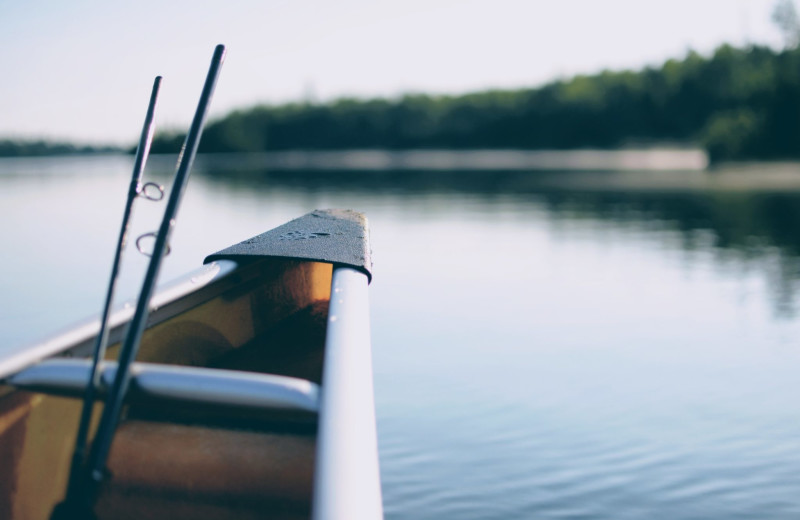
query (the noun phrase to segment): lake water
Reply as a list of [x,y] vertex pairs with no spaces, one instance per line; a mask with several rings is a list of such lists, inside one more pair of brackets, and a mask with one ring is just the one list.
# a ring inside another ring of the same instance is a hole
[[[571,172],[466,170],[462,171],[250,171],[197,162],[162,275],[169,279],[201,264],[203,256],[317,208],[344,207],[366,212],[371,222],[375,267],[371,299],[377,417],[386,518],[410,519],[797,519],[800,509],[800,165],[744,165],[711,172]],[[46,335],[99,310],[132,162],[126,157],[0,160],[0,349],[12,348]],[[137,208],[134,234],[154,230],[164,206],[140,201]],[[146,261],[135,253],[126,257],[123,292],[133,296]],[[171,169],[159,165],[146,176],[169,182]]]

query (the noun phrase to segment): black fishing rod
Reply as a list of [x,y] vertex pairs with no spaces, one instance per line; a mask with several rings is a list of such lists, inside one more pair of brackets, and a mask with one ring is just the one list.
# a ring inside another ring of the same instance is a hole
[[176,174],[145,277],[137,303],[136,309],[127,331],[118,360],[118,366],[113,384],[106,400],[98,429],[94,439],[87,463],[88,476],[90,483],[89,495],[91,498],[105,477],[105,464],[120,416],[123,403],[131,378],[130,367],[137,354],[149,311],[150,301],[169,239],[175,224],[176,215],[197,150],[210,103],[225,53],[224,45],[218,45],[215,50],[196,111],[179,158]]
[[76,492],[76,486],[80,480],[80,473],[85,461],[87,441],[95,398],[100,382],[99,366],[105,355],[108,340],[110,311],[113,301],[121,265],[122,255],[126,245],[129,226],[135,200],[140,197],[156,201],[163,198],[163,188],[155,183],[142,184],[141,180],[152,142],[154,131],[154,115],[162,78],[158,76],[154,81],[146,115],[136,152],[131,181],[129,187],[120,230],[114,256],[110,278],[101,315],[100,328],[94,345],[92,366],[84,395],[81,414],[74,448],[65,500],[55,508],[66,507],[65,503],[69,503]]
[[81,495],[76,512],[84,517],[92,517],[93,503],[106,476],[106,462],[121,413],[123,404],[131,379],[130,367],[137,354],[149,312],[150,303],[160,268],[175,221],[178,209],[198,147],[203,127],[225,53],[225,47],[219,44],[215,49],[197,108],[183,147],[179,156],[173,185],[158,232],[150,260],[140,292],[133,318],[129,324],[122,346],[114,380],[106,399],[98,428],[93,441],[82,478],[82,484],[79,488]]

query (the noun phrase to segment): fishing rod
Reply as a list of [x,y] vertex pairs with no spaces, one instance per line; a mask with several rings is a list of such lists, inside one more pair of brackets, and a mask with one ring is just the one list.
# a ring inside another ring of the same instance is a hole
[[85,484],[82,488],[83,498],[86,509],[90,511],[93,502],[107,473],[106,462],[120,417],[125,396],[131,381],[131,365],[137,354],[149,312],[150,302],[170,236],[175,224],[176,215],[197,150],[214,89],[225,54],[225,47],[219,44],[215,49],[197,108],[184,144],[179,157],[173,185],[161,223],[137,303],[134,315],[128,327],[118,360],[118,365],[111,389],[106,399],[99,425],[92,444],[86,465]]
[[135,200],[139,197],[155,201],[162,200],[164,192],[162,187],[152,182],[142,184],[141,180],[152,142],[154,131],[154,115],[162,78],[158,75],[154,81],[146,115],[136,152],[131,180],[129,187],[120,230],[115,250],[112,268],[100,321],[100,328],[93,349],[93,358],[89,377],[84,395],[82,408],[71,464],[65,500],[55,508],[65,508],[77,491],[76,486],[80,480],[80,472],[86,456],[87,441],[95,398],[100,382],[99,366],[105,354],[108,341],[110,312],[121,266],[122,254],[126,245],[129,226]]

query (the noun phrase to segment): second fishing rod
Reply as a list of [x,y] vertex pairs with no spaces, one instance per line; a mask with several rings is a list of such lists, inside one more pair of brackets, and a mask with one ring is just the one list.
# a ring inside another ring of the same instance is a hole
[[91,519],[94,501],[107,475],[106,462],[121,415],[126,394],[131,381],[131,366],[136,357],[150,310],[150,301],[154,291],[163,258],[166,253],[181,201],[196,153],[214,90],[225,55],[225,47],[219,44],[215,49],[197,107],[182,150],[179,157],[172,188],[155,241],[151,256],[138,298],[133,317],[128,326],[121,348],[114,380],[105,400],[102,415],[87,458],[78,477],[79,481],[75,486],[78,496],[71,498],[74,506],[71,510]]

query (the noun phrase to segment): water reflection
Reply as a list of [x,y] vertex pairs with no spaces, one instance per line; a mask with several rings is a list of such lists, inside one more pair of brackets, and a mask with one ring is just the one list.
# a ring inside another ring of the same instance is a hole
[[[746,172],[685,172],[651,176],[653,172],[450,172],[217,170],[200,160],[182,209],[165,272],[167,278],[195,267],[205,255],[317,207],[354,207],[370,216],[376,270],[370,293],[379,438],[386,512],[388,520],[538,518],[725,520],[732,518],[794,519],[800,514],[800,412],[795,399],[800,392],[797,307],[799,239],[792,231],[797,224],[800,190],[764,188],[760,166]],[[4,272],[0,277],[0,331],[6,344],[48,331],[98,309],[129,174],[128,165],[111,162],[68,171],[29,165],[35,176],[0,174]],[[152,230],[161,212],[142,204],[132,234]],[[147,172],[148,180],[169,181],[172,162]],[[124,264],[128,275],[145,264],[136,254]]]
[[[773,312],[777,318],[790,319],[796,317],[798,282],[800,274],[800,197],[800,190],[698,190],[693,179],[709,177],[706,172],[669,172],[665,175],[682,176],[685,189],[661,189],[660,182],[665,174],[644,171],[620,178],[616,172],[577,173],[562,171],[407,171],[403,170],[351,171],[238,169],[222,170],[204,168],[201,161],[200,174],[224,191],[272,193],[277,190],[300,194],[339,193],[375,200],[405,198],[416,201],[435,200],[426,210],[447,212],[450,207],[441,201],[451,195],[463,204],[465,199],[491,213],[499,207],[514,212],[543,211],[554,226],[598,221],[619,231],[632,229],[650,237],[667,237],[670,230],[680,232],[680,245],[686,253],[712,252],[719,266],[734,266],[743,272],[755,269],[763,271],[770,289]],[[755,166],[750,173],[753,186],[758,186],[759,169]],[[793,188],[800,178],[795,176],[788,179]],[[725,178],[726,172],[716,172],[716,179]]]

